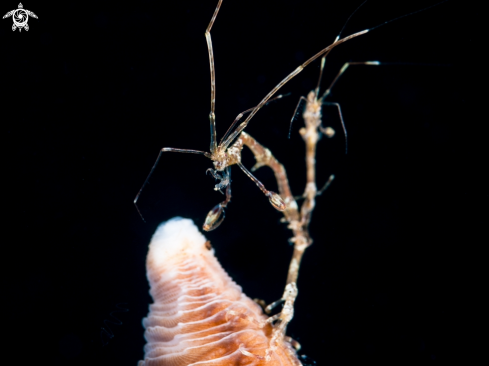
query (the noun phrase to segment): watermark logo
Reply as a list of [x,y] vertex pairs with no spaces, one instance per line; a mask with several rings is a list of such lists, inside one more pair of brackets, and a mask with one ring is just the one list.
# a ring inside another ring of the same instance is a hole
[[25,9],[23,9],[23,5],[19,2],[18,8],[11,11],[4,15],[3,18],[4,19],[8,17],[12,16],[13,20],[13,24],[12,29],[14,31],[18,28],[20,33],[23,27],[27,32],[29,29],[29,27],[27,23],[28,21],[29,16],[38,19],[37,15],[30,11]]

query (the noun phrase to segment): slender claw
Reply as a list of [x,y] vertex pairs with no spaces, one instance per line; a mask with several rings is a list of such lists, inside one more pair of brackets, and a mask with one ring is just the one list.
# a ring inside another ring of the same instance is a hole
[[271,191],[269,191],[267,195],[272,206],[279,211],[283,212],[286,208],[286,204],[285,203],[279,194]]
[[210,173],[215,179],[223,180],[221,179],[223,179],[221,175],[219,175],[219,172],[211,168],[208,168],[206,171],[206,175]]
[[203,230],[207,231],[211,231],[215,229],[221,224],[225,217],[225,213],[224,208],[221,203],[217,205],[207,214],[206,219],[203,226]]
[[329,126],[324,128],[325,127],[319,126],[319,130],[329,138],[332,138],[335,134],[335,130]]
[[252,173],[253,172],[262,167],[266,165],[265,163],[261,161],[259,162],[257,161],[253,167],[251,169]]
[[286,342],[290,343],[292,347],[294,347],[295,350],[298,351],[301,349],[301,346],[299,342],[288,336],[287,336],[283,338]]
[[272,303],[267,306],[266,305],[265,311],[267,314],[271,313],[271,312],[274,308],[286,300],[282,299],[280,299]]

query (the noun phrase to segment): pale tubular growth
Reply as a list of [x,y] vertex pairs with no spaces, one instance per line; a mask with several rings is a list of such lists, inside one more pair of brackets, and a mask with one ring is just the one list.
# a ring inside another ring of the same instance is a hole
[[[171,148],[166,147],[161,150],[146,180],[134,200],[137,209],[140,214],[137,203],[139,197],[164,152],[172,152],[189,153],[203,155],[213,161],[214,170],[211,169],[212,175],[219,180],[214,189],[219,191],[230,185],[229,166],[238,165],[248,177],[252,179],[269,200],[273,207],[280,211],[285,210],[287,205],[279,194],[267,190],[263,184],[247,170],[241,162],[241,146],[237,140],[232,146],[233,141],[241,134],[255,114],[270,101],[280,88],[302,71],[305,67],[318,58],[328,53],[335,47],[351,39],[367,33],[368,29],[361,31],[340,39],[336,39],[332,44],[322,50],[298,67],[267,94],[257,106],[238,115],[218,144],[215,120],[215,95],[216,97],[214,58],[211,36],[211,30],[221,6],[223,0],[219,0],[213,15],[205,33],[209,57],[211,84],[211,110],[209,115],[210,127],[210,152],[195,150]],[[214,207],[208,214],[203,228],[207,231],[215,229],[223,220],[224,208],[230,200],[230,194],[226,193],[226,199],[221,204]],[[242,123],[238,124],[245,113],[250,113]]]
[[245,295],[240,288],[226,273],[217,260],[210,244],[189,219],[175,218],[158,227],[151,241],[147,258],[147,276],[150,283],[150,292],[153,299],[148,316],[143,320],[146,341],[144,361],[140,361],[138,366],[198,366],[222,366],[239,365],[262,366],[301,366],[296,354],[288,340],[280,339],[275,340],[273,351],[269,346],[274,335],[273,325],[269,322],[259,305]]

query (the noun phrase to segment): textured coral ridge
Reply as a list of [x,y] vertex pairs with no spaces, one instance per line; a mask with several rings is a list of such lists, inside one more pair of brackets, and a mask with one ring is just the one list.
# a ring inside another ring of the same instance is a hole
[[150,292],[154,300],[147,317],[143,319],[146,341],[144,361],[140,361],[138,366],[234,365],[265,365],[269,366],[284,365],[301,365],[289,343],[283,342],[272,352],[270,361],[266,361],[264,357],[270,341],[272,328],[268,325],[261,327],[266,317],[259,306],[242,292],[241,288],[226,273],[216,259],[205,238],[190,219],[175,218],[159,226],[151,241],[147,261],[147,274],[151,287]]

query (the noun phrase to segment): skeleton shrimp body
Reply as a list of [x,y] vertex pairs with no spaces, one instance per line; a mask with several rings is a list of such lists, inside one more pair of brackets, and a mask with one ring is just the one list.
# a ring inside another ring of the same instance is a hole
[[[239,114],[229,128],[218,144],[216,135],[215,98],[216,93],[214,59],[211,36],[211,30],[223,1],[219,0],[213,15],[205,33],[208,50],[211,81],[211,110],[209,114],[210,128],[210,152],[195,150],[171,148],[166,147],[162,149],[146,180],[135,198],[134,202],[137,209],[137,202],[140,195],[164,152],[172,152],[189,153],[203,155],[213,161],[214,169],[209,171],[220,182],[215,186],[215,190],[221,190],[227,188],[230,184],[230,166],[237,165],[253,181],[269,200],[273,207],[280,211],[286,210],[286,204],[283,199],[278,193],[269,190],[241,163],[241,151],[246,140],[238,138],[256,113],[271,100],[280,88],[302,71],[305,67],[318,58],[329,53],[335,47],[351,39],[367,33],[368,29],[361,31],[340,39],[336,39],[333,43],[315,55],[299,66],[266,95],[257,106]],[[226,199],[211,210],[207,216],[203,228],[207,231],[215,229],[222,222],[225,208],[231,197],[231,190],[226,189]],[[239,123],[245,113],[250,113],[243,122]]]

